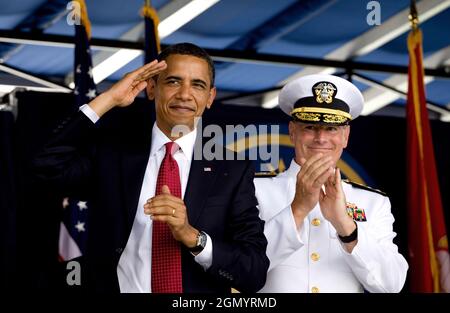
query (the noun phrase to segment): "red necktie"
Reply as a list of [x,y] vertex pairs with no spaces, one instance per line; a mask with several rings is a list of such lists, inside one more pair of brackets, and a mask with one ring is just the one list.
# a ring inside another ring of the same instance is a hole
[[[180,248],[180,244],[174,239],[170,230],[167,224],[162,222],[153,221],[152,246],[151,287],[153,293],[182,293],[181,253]],[[162,186],[166,185],[170,188],[170,193],[175,196],[181,198],[181,189],[179,171],[178,165],[172,154],[177,150],[178,146],[172,142],[165,143],[166,148],[166,152],[161,164],[157,180],[156,190],[155,194],[158,195],[162,193]]]

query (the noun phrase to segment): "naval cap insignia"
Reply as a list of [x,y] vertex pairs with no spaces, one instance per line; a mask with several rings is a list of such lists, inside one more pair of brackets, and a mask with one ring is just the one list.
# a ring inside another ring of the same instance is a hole
[[315,97],[316,102],[321,103],[326,102],[324,103],[330,104],[333,100],[333,99],[337,92],[337,88],[336,87],[333,83],[324,81],[322,81],[313,85],[312,90],[313,88],[313,93]]

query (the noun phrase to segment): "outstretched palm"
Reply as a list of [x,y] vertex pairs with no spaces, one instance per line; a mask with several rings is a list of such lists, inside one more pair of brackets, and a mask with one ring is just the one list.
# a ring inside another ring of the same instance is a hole
[[118,106],[123,107],[130,105],[134,100],[139,93],[147,86],[147,80],[153,76],[157,75],[167,67],[165,61],[159,61],[155,60],[139,68],[134,71],[127,74],[119,81],[111,87],[108,91],[111,97],[113,102]]

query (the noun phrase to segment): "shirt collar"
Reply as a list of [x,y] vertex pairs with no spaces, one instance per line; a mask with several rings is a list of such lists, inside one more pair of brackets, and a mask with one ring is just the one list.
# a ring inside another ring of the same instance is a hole
[[[197,134],[197,128],[194,128],[194,130],[183,136],[174,141],[180,148],[185,155],[188,160],[191,160],[194,148],[194,146]],[[155,122],[153,126],[152,133],[152,142],[150,156],[152,156],[160,150],[166,143],[171,141],[159,128]]]
[[301,168],[301,167],[295,160],[295,156],[291,161],[291,163],[289,167],[285,172],[287,176],[291,177],[295,177],[296,179],[296,176],[300,170]]

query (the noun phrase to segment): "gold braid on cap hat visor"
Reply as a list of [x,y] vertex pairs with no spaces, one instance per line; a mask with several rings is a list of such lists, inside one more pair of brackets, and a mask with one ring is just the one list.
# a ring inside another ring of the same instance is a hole
[[330,123],[343,122],[347,120],[351,120],[351,115],[348,113],[341,110],[330,109],[326,108],[308,107],[299,107],[301,108],[296,108],[291,111],[291,116],[295,116],[301,120],[316,121],[320,121],[320,114],[324,114],[324,122]]
[[343,116],[328,114],[323,114],[323,122],[333,124],[342,124],[348,121],[349,119]]
[[318,122],[321,120],[321,114],[304,112],[300,112],[296,113],[293,113],[292,116],[294,116],[298,119],[303,121]]

